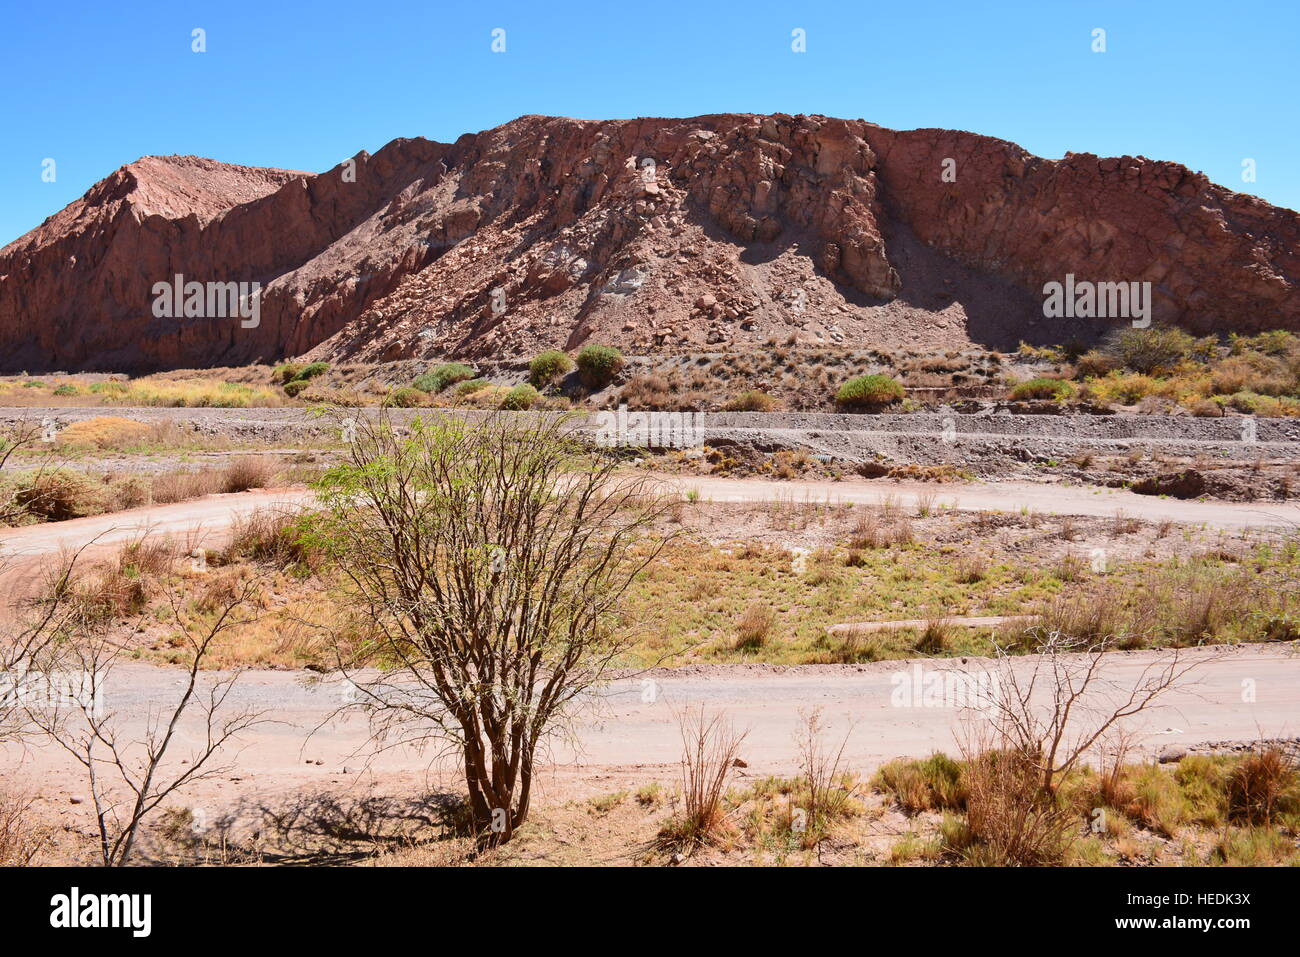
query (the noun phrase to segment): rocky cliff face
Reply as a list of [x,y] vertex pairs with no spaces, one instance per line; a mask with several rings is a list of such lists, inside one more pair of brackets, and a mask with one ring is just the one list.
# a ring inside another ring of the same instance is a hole
[[[758,347],[773,336],[856,346],[943,348],[974,342],[995,347],[1093,337],[1119,320],[1044,319],[1042,284],[1066,279],[1152,283],[1155,318],[1205,332],[1300,326],[1300,216],[1220,187],[1174,163],[1073,154],[1058,162],[1037,158],[1004,141],[949,130],[890,131],[867,123],[814,116],[715,116],[599,122],[532,116],[447,144],[402,139],[320,174],[238,167],[192,157],[149,157],[121,169],[37,229],[0,250],[0,372],[96,369],[134,371],[236,364],[295,355],[363,359],[520,354],[598,339],[636,352]],[[153,286],[179,274],[188,281],[262,283],[257,327],[235,318],[157,317]]]

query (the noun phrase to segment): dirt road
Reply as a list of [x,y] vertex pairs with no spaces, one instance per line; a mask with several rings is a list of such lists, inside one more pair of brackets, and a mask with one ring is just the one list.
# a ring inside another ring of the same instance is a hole
[[[847,733],[846,766],[866,772],[894,756],[923,756],[936,749],[952,751],[961,721],[970,714],[953,695],[937,698],[919,692],[933,673],[965,681],[989,665],[984,659],[926,659],[850,666],[713,666],[656,672],[615,682],[584,704],[571,740],[556,742],[550,750],[551,771],[594,781],[618,772],[652,778],[671,774],[682,749],[673,709],[702,704],[712,711],[722,710],[749,733],[742,750],[751,774],[792,773],[798,760],[792,738],[804,710],[821,707],[835,741]],[[198,799],[219,800],[243,780],[262,790],[282,791],[363,776],[374,782],[406,779],[428,769],[431,755],[401,748],[370,755],[363,718],[330,719],[345,698],[343,685],[330,681],[310,684],[301,673],[256,671],[240,676],[228,705],[262,711],[270,721],[242,734],[237,773],[198,787]],[[1170,692],[1162,706],[1130,720],[1140,749],[1154,755],[1169,746],[1290,735],[1300,730],[1300,655],[1293,646],[1255,646],[1185,650],[1183,659],[1198,661],[1186,684]],[[182,674],[175,669],[124,663],[111,674],[103,707],[121,715],[127,739],[142,734],[151,709],[178,696]],[[60,749],[45,747],[29,750],[21,760],[23,776],[41,781],[44,794],[75,793],[80,780]],[[1116,653],[1107,658],[1102,674],[1118,688],[1130,688],[1168,652]],[[201,726],[193,719],[179,729],[185,745],[196,741]],[[1016,668],[1030,667],[1030,659],[1018,659]],[[3,757],[12,768],[16,752]],[[1089,700],[1100,703],[1107,691]]]
[[[908,509],[929,498],[934,508],[949,507],[963,511],[992,510],[1101,517],[1123,513],[1129,517],[1155,522],[1166,520],[1228,530],[1268,527],[1300,528],[1300,505],[1285,503],[1240,503],[1185,501],[1144,496],[1126,491],[1018,482],[942,484],[900,481],[788,481],[649,475],[666,488],[714,502],[847,503],[878,505],[890,498]],[[0,529],[0,554],[19,559],[49,554],[91,543],[103,545],[127,542],[146,532],[194,539],[194,546],[217,544],[235,516],[261,508],[309,502],[311,493],[299,488],[263,490],[210,496],[197,500],[16,529]]]

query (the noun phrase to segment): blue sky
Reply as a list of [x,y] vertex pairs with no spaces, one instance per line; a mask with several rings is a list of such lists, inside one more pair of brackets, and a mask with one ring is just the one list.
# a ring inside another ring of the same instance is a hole
[[[724,111],[814,113],[865,119],[896,128],[951,127],[1000,136],[1050,158],[1071,151],[1177,160],[1227,186],[1300,209],[1300,133],[1295,66],[1300,59],[1300,2],[1280,0],[1230,4],[1185,0],[950,2],[678,2],[520,3],[368,2],[95,2],[70,0],[57,4],[9,2],[0,32],[5,148],[0,151],[0,245],[23,234],[118,167],[146,154],[190,153],[235,163],[318,170],[404,135],[449,141],[529,112],[594,118],[691,115]],[[207,53],[191,52],[191,30],[206,29]],[[806,31],[807,53],[791,52],[791,30]],[[506,30],[506,53],[491,52],[492,29]],[[1094,27],[1106,30],[1106,53],[1091,52]],[[1256,161],[1256,182],[1241,181],[1244,158]],[[56,160],[56,182],[41,181],[44,159]]]

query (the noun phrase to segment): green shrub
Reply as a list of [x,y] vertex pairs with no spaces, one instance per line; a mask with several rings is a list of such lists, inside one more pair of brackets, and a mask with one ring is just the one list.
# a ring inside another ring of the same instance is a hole
[[284,384],[283,391],[290,397],[295,397],[308,387],[310,383],[304,379],[294,379]]
[[510,389],[502,399],[500,409],[511,411],[521,411],[529,409],[541,396],[533,386],[526,384],[521,384]]
[[541,353],[532,359],[529,366],[530,378],[531,383],[538,388],[544,388],[574,369],[574,361],[565,353],[558,350],[548,350]]
[[76,395],[80,392],[76,386],[69,384],[62,384],[53,391],[53,395],[58,396]]
[[422,390],[412,386],[397,388],[388,396],[385,404],[401,408],[409,408],[416,407],[426,404],[427,400],[426,393]]
[[293,362],[286,362],[278,365],[272,370],[272,380],[285,384],[299,378],[302,370],[301,364]]
[[96,383],[90,386],[89,391],[94,394],[100,394],[114,396],[122,396],[128,394],[129,388],[127,384],[119,381],[112,380],[98,383]]
[[770,411],[777,406],[776,400],[769,395],[757,390],[747,390],[728,400],[722,406],[722,411],[734,411],[765,412]]
[[418,377],[412,382],[412,387],[426,393],[432,393],[441,392],[451,385],[464,381],[473,379],[477,374],[476,370],[472,367],[461,363],[449,363],[440,365]]
[[475,378],[457,384],[453,390],[453,393],[456,398],[464,398],[475,394],[487,387],[490,383],[486,379],[480,378]]
[[1079,356],[1076,362],[1076,367],[1079,375],[1083,377],[1095,377],[1104,376],[1117,370],[1120,366],[1120,362],[1115,357],[1096,349],[1092,349]]
[[1012,389],[1010,394],[1012,399],[1049,399],[1057,401],[1063,401],[1075,393],[1075,387],[1070,383],[1064,380],[1049,378],[1036,378],[1017,385]]
[[330,367],[329,363],[317,361],[309,364],[303,368],[296,378],[304,380],[309,380],[327,372]]
[[1234,352],[1238,347],[1238,343],[1248,348],[1252,348],[1261,353],[1272,356],[1285,356],[1300,348],[1300,338],[1291,332],[1286,330],[1277,329],[1262,332],[1253,337],[1237,340],[1233,342]]
[[1197,345],[1195,338],[1179,328],[1166,326],[1154,326],[1146,328],[1135,328],[1130,326],[1118,330],[1107,336],[1102,350],[1133,371],[1149,375],[1159,369],[1168,369],[1189,356]]
[[579,376],[582,383],[590,389],[600,389],[609,384],[623,367],[625,361],[620,351],[613,347],[601,345],[588,345],[579,351],[576,361]]
[[836,395],[836,402],[845,405],[880,405],[901,400],[904,396],[903,386],[891,377],[877,374],[872,374],[852,379],[842,385]]

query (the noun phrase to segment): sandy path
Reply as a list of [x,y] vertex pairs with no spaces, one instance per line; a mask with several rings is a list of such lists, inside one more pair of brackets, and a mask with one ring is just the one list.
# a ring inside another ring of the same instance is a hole
[[1300,505],[1288,503],[1241,503],[1186,501],[1139,495],[1125,490],[1017,482],[987,483],[933,483],[898,481],[788,481],[678,476],[662,479],[667,486],[697,492],[702,499],[718,502],[850,503],[879,505],[890,496],[903,507],[915,506],[919,500],[929,497],[934,508],[950,506],[961,511],[999,510],[1013,512],[1028,509],[1034,513],[1110,517],[1121,511],[1129,517],[1152,521],[1199,524],[1226,530],[1250,527],[1300,527]]
[[[742,751],[752,773],[791,773],[797,760],[792,738],[804,710],[821,707],[835,740],[847,733],[846,766],[865,772],[898,755],[923,756],[936,749],[952,751],[964,711],[948,702],[901,698],[898,690],[935,672],[969,674],[983,669],[984,660],[929,659],[854,666],[711,666],[617,681],[585,705],[572,740],[551,747],[552,769],[591,780],[615,769],[643,768],[647,780],[674,768],[681,746],[673,709],[702,704],[724,712],[749,733]],[[196,786],[196,797],[218,801],[242,789],[230,784],[248,781],[259,790],[278,791],[343,779],[344,772],[378,780],[406,780],[429,767],[430,755],[400,748],[366,759],[367,726],[360,717],[329,720],[343,699],[341,686],[332,682],[308,684],[300,673],[256,671],[241,675],[230,700],[231,706],[262,710],[272,722],[243,733],[236,774]],[[1292,646],[1246,646],[1182,652],[1202,663],[1159,707],[1130,721],[1140,749],[1152,755],[1168,746],[1297,734],[1300,729],[1300,656]],[[109,678],[104,708],[121,715],[127,737],[142,733],[149,709],[178,695],[182,675],[174,669],[134,663],[120,665]],[[21,760],[23,777],[39,781],[46,796],[77,792],[81,780],[61,750],[45,747],[29,749]],[[1162,653],[1115,653],[1108,656],[1103,673],[1118,686],[1131,687]],[[181,726],[181,741],[194,742],[200,726],[192,719]],[[16,752],[3,756],[10,768],[20,758]]]
[[[909,509],[928,497],[933,507],[951,507],[962,511],[1030,509],[1036,513],[1110,517],[1121,511],[1131,518],[1194,524],[1228,530],[1256,527],[1300,527],[1300,505],[1287,503],[1237,503],[1184,501],[1143,496],[1126,491],[1016,482],[990,484],[875,481],[784,481],[660,475],[647,475],[667,488],[715,502],[846,503],[879,505],[888,498]],[[211,496],[188,502],[140,508],[106,515],[14,529],[0,529],[0,552],[12,558],[47,555],[93,542],[99,545],[127,542],[144,533],[196,536],[196,545],[218,540],[235,516],[273,505],[295,505],[309,501],[311,493],[301,488],[263,490]]]
[[98,546],[128,542],[146,533],[156,535],[193,536],[195,547],[210,547],[217,542],[236,516],[279,504],[290,506],[308,501],[312,493],[302,488],[261,490],[208,496],[200,499],[160,506],[151,506],[67,521],[0,530],[0,549],[5,556],[17,559],[51,554],[93,543]]

